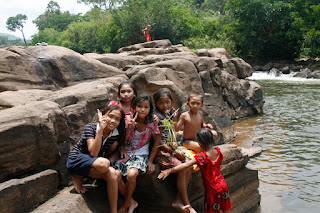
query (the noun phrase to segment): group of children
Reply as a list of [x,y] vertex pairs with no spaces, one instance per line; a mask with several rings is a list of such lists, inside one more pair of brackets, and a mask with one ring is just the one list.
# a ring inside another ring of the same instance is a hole
[[[75,189],[79,193],[83,193],[87,190],[82,186],[83,177],[101,178],[106,180],[111,213],[120,212],[127,212],[131,213],[137,208],[138,204],[132,196],[136,187],[136,180],[138,175],[144,173],[152,174],[155,170],[154,162],[160,165],[163,170],[157,177],[164,180],[170,173],[177,173],[177,195],[171,206],[183,212],[196,212],[191,206],[188,198],[187,189],[192,174],[195,170],[194,164],[200,168],[205,189],[205,212],[229,212],[231,208],[228,189],[220,170],[220,166],[223,156],[218,148],[212,148],[217,137],[217,133],[212,129],[212,125],[204,123],[201,109],[203,105],[203,97],[199,94],[190,94],[187,103],[189,111],[182,113],[178,120],[178,111],[173,108],[173,99],[169,89],[163,88],[156,91],[152,98],[148,95],[138,95],[135,88],[128,80],[119,84],[118,93],[119,100],[110,102],[108,107],[102,112],[98,111],[98,122],[87,124],[80,140],[70,152],[67,163],[67,167],[72,177]],[[162,122],[171,118],[174,124],[173,129],[178,132],[183,126],[181,142],[181,148],[175,143],[167,143],[169,132]],[[125,200],[121,208],[117,210],[118,191],[123,196]],[[153,100],[156,106],[153,110]]]

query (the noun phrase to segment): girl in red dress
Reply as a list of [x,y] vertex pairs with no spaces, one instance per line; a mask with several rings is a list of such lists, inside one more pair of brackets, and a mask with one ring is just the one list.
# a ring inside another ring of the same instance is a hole
[[212,133],[209,129],[205,128],[198,129],[197,136],[200,146],[204,151],[199,153],[195,155],[194,159],[187,162],[179,165],[175,167],[162,171],[158,176],[159,179],[164,179],[171,173],[176,173],[180,171],[190,167],[194,164],[197,164],[200,168],[202,175],[203,182],[205,190],[205,198],[204,202],[205,213],[219,213],[221,209],[224,213],[229,213],[232,207],[230,199],[227,185],[221,173],[220,165],[223,159],[223,156],[218,147],[213,147],[215,141],[214,137]]

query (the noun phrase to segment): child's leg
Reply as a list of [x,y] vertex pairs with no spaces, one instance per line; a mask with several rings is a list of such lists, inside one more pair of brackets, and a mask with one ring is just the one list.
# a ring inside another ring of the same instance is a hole
[[[130,168],[128,172],[127,173],[127,181],[125,187],[125,189],[123,190],[123,186],[121,183],[119,187],[120,193],[124,193],[120,191],[125,191],[124,192],[125,196],[125,201],[122,207],[119,209],[119,213],[125,212],[132,213],[134,209],[138,206],[138,203],[132,199],[132,196],[134,191],[136,187],[136,179],[138,175],[138,170],[135,168]],[[121,181],[122,183],[122,180]]]
[[85,193],[87,191],[86,188],[83,187],[83,177],[78,175],[74,175],[70,176],[72,177],[72,182],[73,180],[74,187],[77,193]]
[[188,149],[191,150],[196,151],[194,152],[199,152],[203,151],[199,144],[196,142],[191,140],[187,140],[181,144],[183,145],[183,146]]
[[[118,188],[121,195],[125,198],[126,198],[126,186],[122,179],[122,176],[120,171],[118,170],[116,170],[117,175],[118,179]],[[138,205],[138,204],[132,197],[130,203],[129,207],[130,206],[135,206],[135,209]],[[124,206],[119,209],[119,213],[122,212],[126,212],[126,211],[128,207],[127,207]]]
[[127,174],[127,195],[126,200],[130,201],[129,202],[129,206],[128,213],[133,213],[134,209],[138,206],[138,203],[135,203],[135,204],[131,202],[132,196],[134,191],[136,187],[136,181],[138,174],[138,170],[135,168],[130,168]]
[[110,167],[110,163],[108,159],[104,158],[98,158],[98,159],[94,161],[90,170],[90,177],[97,178],[102,178],[106,180],[107,184],[107,189],[109,202],[110,208],[110,213],[116,213],[117,211],[118,190],[118,181],[117,174],[114,168]]

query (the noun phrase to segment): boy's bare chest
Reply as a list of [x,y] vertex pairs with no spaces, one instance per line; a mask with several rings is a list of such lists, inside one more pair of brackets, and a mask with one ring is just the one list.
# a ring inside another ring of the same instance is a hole
[[200,128],[202,123],[202,119],[201,116],[187,116],[185,124],[186,124],[186,127],[188,124],[192,126],[198,127]]

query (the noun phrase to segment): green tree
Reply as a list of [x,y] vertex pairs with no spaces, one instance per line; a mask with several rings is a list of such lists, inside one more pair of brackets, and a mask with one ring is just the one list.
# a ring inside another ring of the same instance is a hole
[[108,44],[109,35],[108,31],[109,23],[110,18],[108,13],[99,11],[101,9],[94,9],[89,13],[90,21],[75,22],[70,25],[67,30],[63,32],[61,41],[61,45],[81,53],[94,52],[101,53],[110,51]]
[[25,45],[26,47],[27,45],[24,34],[23,29],[25,23],[27,19],[27,17],[26,15],[18,14],[18,15],[14,17],[10,17],[8,18],[6,23],[8,31],[9,30],[14,31],[18,30],[22,33]]
[[301,50],[302,50],[301,56],[306,58],[306,56],[315,58],[320,56],[320,18],[319,20],[320,14],[320,5],[318,0],[307,0],[309,1],[301,0],[296,0],[291,3],[295,9],[295,22],[296,26],[303,31],[304,41],[303,45]]
[[60,38],[62,34],[63,33],[55,30],[56,29],[50,28],[45,28],[44,30],[40,30],[37,35],[33,35],[32,40],[32,44],[41,43],[41,42],[45,42],[51,45],[60,45],[61,43]]
[[76,21],[80,21],[82,16],[78,15],[73,15],[69,13],[71,12],[65,11],[67,12],[62,12],[60,11],[60,7],[58,3],[54,1],[50,1],[48,4],[46,9],[44,13],[40,15],[32,22],[36,24],[36,27],[37,25],[39,31],[44,29],[47,28],[52,28],[60,32],[61,32],[67,29],[69,24],[70,24]]
[[152,27],[150,32],[152,39],[170,39],[172,43],[176,44],[189,37],[197,34],[202,33],[203,28],[197,13],[196,13],[190,8],[190,4],[176,0],[152,0],[154,1],[146,0],[128,0],[123,2],[122,6],[112,11],[112,20],[110,24],[111,29],[110,33],[113,37],[110,44],[111,51],[115,52],[118,48],[137,43],[146,41],[141,32],[149,23]]
[[115,6],[115,5],[119,4],[120,0],[77,0],[78,3],[83,3],[87,5],[91,5],[94,8],[100,8],[101,10],[108,11],[114,8]]
[[293,8],[291,4],[280,1],[268,0],[230,0],[226,8],[230,14],[231,22],[226,29],[228,33],[236,43],[241,56],[246,58],[253,57],[260,60],[281,59],[292,59],[298,56],[302,42],[302,32],[294,23]]

